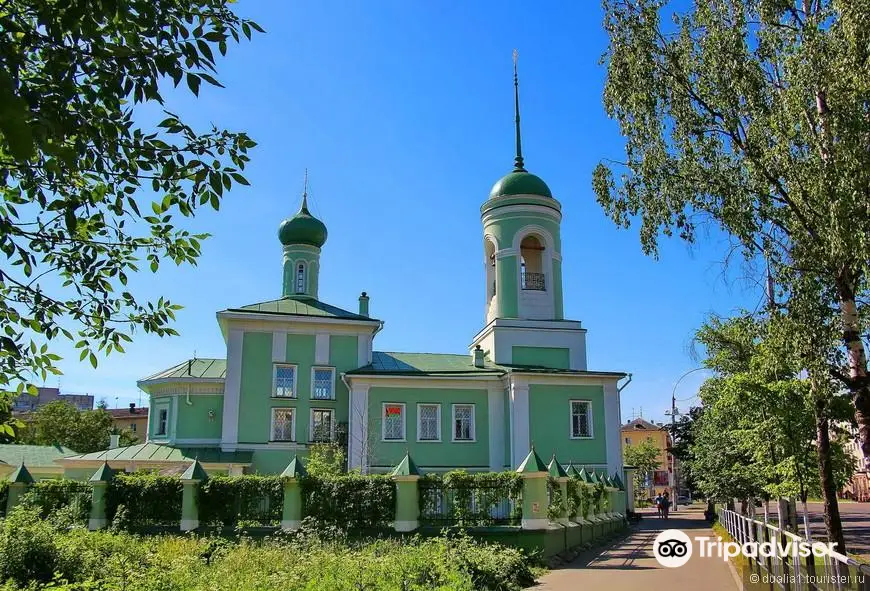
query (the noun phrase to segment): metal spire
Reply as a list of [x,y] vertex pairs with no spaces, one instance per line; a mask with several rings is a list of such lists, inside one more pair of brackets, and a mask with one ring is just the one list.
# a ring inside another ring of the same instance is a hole
[[515,48],[513,52],[514,78],[515,94],[515,116],[516,138],[516,151],[514,172],[526,172],[523,159],[521,145],[520,120],[518,85],[518,71],[517,67],[518,57],[518,52]]
[[303,198],[302,202],[301,211],[305,213],[309,213],[307,203],[308,176],[307,168],[305,168],[304,177],[303,194]]

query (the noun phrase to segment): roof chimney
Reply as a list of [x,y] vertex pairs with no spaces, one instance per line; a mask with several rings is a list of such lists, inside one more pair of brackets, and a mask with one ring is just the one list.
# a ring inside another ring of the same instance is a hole
[[133,402],[129,403],[129,411],[131,414],[135,414],[136,412],[136,407],[135,403],[131,403]]
[[481,345],[477,345],[473,352],[473,365],[478,368],[484,368],[484,352],[480,346]]
[[369,298],[364,290],[359,297],[359,316],[369,317]]

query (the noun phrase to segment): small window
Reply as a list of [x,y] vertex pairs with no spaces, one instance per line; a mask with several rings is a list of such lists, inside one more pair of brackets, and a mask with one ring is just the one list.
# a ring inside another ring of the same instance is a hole
[[436,404],[420,404],[417,406],[418,416],[418,431],[417,435],[418,441],[440,441],[441,438],[440,433],[440,405]]
[[295,440],[295,410],[292,408],[272,408],[272,418],[271,441],[286,442],[291,442]]
[[318,443],[329,442],[334,439],[334,411],[331,409],[312,409],[311,413],[310,434],[310,441]]
[[588,401],[577,401],[575,400],[570,402],[571,418],[571,431],[570,436],[575,439],[582,438],[592,438],[591,403]]
[[297,267],[296,282],[296,294],[304,294],[306,290],[305,289],[306,278],[305,275],[305,267],[304,263],[299,263]]
[[453,441],[475,441],[474,407],[474,404],[456,404],[452,406],[453,412]]
[[292,365],[275,365],[274,374],[274,385],[273,396],[284,398],[296,398],[296,367]]
[[383,406],[382,438],[386,441],[405,441],[405,405],[400,403],[385,403]]
[[136,423],[131,423],[130,430],[135,433],[136,431],[136,427],[137,427]]
[[168,413],[168,409],[160,409],[158,414],[158,418],[156,435],[166,435],[167,433]]
[[627,437],[625,439],[625,443],[626,445],[630,445],[631,443],[631,439]]
[[335,398],[334,393],[334,382],[335,372],[334,368],[313,368],[312,373],[312,398],[320,400],[331,400]]

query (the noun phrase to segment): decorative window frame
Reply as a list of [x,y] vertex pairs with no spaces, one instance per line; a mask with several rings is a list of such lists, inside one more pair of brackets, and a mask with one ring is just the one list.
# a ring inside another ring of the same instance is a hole
[[[169,406],[162,406],[157,409],[156,419],[155,424],[154,437],[159,437],[164,438],[169,436]],[[165,421],[162,420],[163,413],[165,413]],[[161,429],[161,423],[163,428]]]
[[[301,260],[296,260],[293,269],[293,293],[296,295],[303,295],[308,293],[309,271],[309,265],[307,261]],[[301,266],[302,270],[302,277],[301,286],[302,290],[300,292],[299,270]]]
[[[270,443],[297,443],[296,430],[297,416],[298,412],[297,407],[285,406],[278,406],[270,408],[270,427],[268,441]],[[274,439],[275,427],[275,410],[291,410],[291,426],[290,433],[291,439],[287,440],[283,439]]]
[[[403,442],[407,441],[407,412],[406,403],[400,402],[383,402],[381,405],[381,441],[389,443],[392,442]],[[400,406],[402,409],[402,437],[399,439],[390,439],[386,438],[386,406]]]
[[[592,401],[587,399],[571,399],[569,402],[569,411],[568,415],[569,421],[569,438],[573,440],[587,440],[594,439],[594,423],[592,409]],[[573,409],[575,403],[582,403],[586,405],[587,409],[589,432],[589,436],[575,436],[573,432]]]
[[[327,443],[335,441],[336,423],[336,413],[334,408],[322,407],[312,407],[309,412],[309,435],[308,437],[309,443]],[[327,412],[331,414],[329,439],[326,441],[317,441],[313,439],[314,429],[314,414],[316,411]]]
[[[332,366],[320,365],[311,366],[310,379],[310,387],[311,389],[309,395],[311,401],[336,401],[336,385],[335,381],[336,375],[336,368]],[[315,397],[315,370],[330,370],[332,375],[331,382],[331,398],[319,398]]]
[[[438,443],[442,442],[442,420],[441,403],[430,403],[425,402],[416,404],[416,441],[419,443]],[[434,439],[421,439],[421,407],[436,407],[436,429],[437,437]]]
[[[476,403],[453,403],[451,406],[451,442],[458,443],[474,443],[477,441],[476,437],[477,433],[476,428]],[[457,439],[455,427],[456,423],[456,407],[471,407],[471,439]]]
[[[295,400],[299,398],[298,393],[298,378],[299,376],[298,365],[290,363],[277,362],[272,365],[272,385],[270,395],[271,399],[288,400]],[[290,367],[294,369],[293,376],[292,396],[283,396],[277,395],[277,375],[279,367]]]

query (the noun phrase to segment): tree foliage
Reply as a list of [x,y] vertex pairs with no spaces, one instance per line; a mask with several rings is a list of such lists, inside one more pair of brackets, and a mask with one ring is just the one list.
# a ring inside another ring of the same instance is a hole
[[634,485],[635,497],[638,499],[646,498],[648,493],[644,486],[652,477],[653,472],[661,467],[661,463],[659,457],[662,451],[649,441],[644,441],[637,445],[624,446],[623,454],[626,465],[634,466],[637,468],[634,475]]
[[686,11],[674,12],[666,0],[605,0],[605,28],[611,39],[604,61],[608,70],[603,102],[608,114],[617,121],[626,140],[625,161],[603,163],[595,170],[593,184],[600,203],[615,222],[625,227],[639,217],[642,248],[649,254],[657,254],[659,236],[676,234],[691,242],[697,238],[699,226],[709,223],[727,232],[746,259],[767,258],[776,283],[787,297],[798,288],[792,281],[808,277],[817,283],[819,303],[838,317],[841,357],[827,356],[828,368],[851,393],[865,455],[870,456],[870,389],[865,342],[870,264],[870,142],[870,3],[833,0],[697,0]]
[[167,81],[198,95],[202,83],[217,86],[216,60],[234,43],[261,27],[232,13],[227,0],[6,0],[0,8],[0,254],[0,389],[24,391],[33,380],[59,373],[50,341],[61,337],[74,342],[82,360],[97,366],[97,353],[122,352],[135,328],[162,336],[176,334],[170,324],[180,306],[166,299],[142,302],[128,285],[131,275],[145,268],[156,273],[161,263],[195,264],[206,234],[190,232],[180,218],[192,218],[203,205],[216,209],[233,184],[249,184],[242,174],[254,143],[247,135],[216,128],[200,132],[166,109],[156,125],[139,108],[146,103],[165,109]]
[[30,424],[25,427],[20,438],[25,443],[40,445],[58,445],[67,447],[80,453],[87,453],[107,449],[110,442],[110,433],[113,423],[112,415],[104,409],[81,411],[66,401],[53,401],[35,411],[31,417]]

